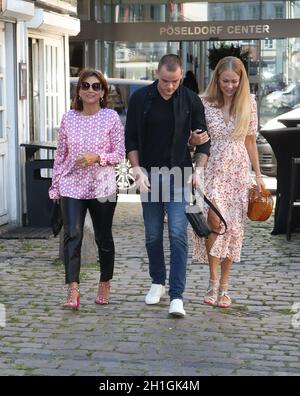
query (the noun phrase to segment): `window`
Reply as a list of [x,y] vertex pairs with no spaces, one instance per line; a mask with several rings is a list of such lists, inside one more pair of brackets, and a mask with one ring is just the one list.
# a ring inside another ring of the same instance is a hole
[[281,5],[275,5],[275,18],[280,19],[284,18],[283,17],[283,6]]
[[78,17],[82,20],[89,20],[90,18],[90,1],[84,0],[78,0],[77,5],[77,9]]
[[250,13],[249,11],[250,19],[259,19],[259,10],[257,6],[256,5],[252,5],[248,7],[250,7]]
[[56,139],[56,131],[58,130],[62,113],[63,106],[61,102],[63,95],[61,89],[63,85],[60,80],[64,78],[61,74],[62,70],[62,66],[61,61],[63,57],[61,51],[60,42],[50,42],[45,42],[45,89],[46,111],[46,141],[51,141]]
[[165,20],[165,5],[138,4],[121,4],[115,6],[115,22],[121,23],[132,22],[151,22],[149,21],[164,22]]
[[267,49],[272,49],[274,45],[273,43],[273,39],[265,39],[264,42],[264,48]]

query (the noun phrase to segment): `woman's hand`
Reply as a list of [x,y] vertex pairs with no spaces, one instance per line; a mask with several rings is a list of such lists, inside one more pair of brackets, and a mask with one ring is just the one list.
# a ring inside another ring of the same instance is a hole
[[256,184],[259,192],[261,193],[263,189],[267,188],[265,186],[264,180],[263,182],[262,176],[256,176],[255,181],[256,179]]
[[201,132],[197,128],[197,130],[191,132],[191,134],[189,140],[189,144],[193,146],[200,145],[204,144],[205,143],[210,140],[210,138],[207,132],[208,131]]
[[75,164],[81,167],[91,166],[92,165],[100,162],[100,156],[94,153],[87,152],[85,153],[81,153],[75,162]]

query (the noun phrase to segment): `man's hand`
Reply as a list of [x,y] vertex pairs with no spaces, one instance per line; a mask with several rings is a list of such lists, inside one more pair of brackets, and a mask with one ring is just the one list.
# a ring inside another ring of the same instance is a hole
[[81,153],[77,159],[76,158],[75,164],[81,167],[91,166],[92,165],[96,163],[99,163],[100,159],[100,156],[94,153],[88,152],[84,153]]
[[194,157],[195,159],[195,167],[196,169],[199,168],[201,169],[206,167],[208,159],[208,156],[206,154],[202,153],[196,153]]
[[134,167],[133,169],[132,167],[134,177],[135,177],[137,189],[142,193],[145,193],[150,191],[150,183],[147,175],[144,173],[140,167]]
[[197,189],[201,187],[202,185],[202,180],[201,175],[200,175],[194,172],[192,175],[192,184],[194,189]]
[[189,140],[189,144],[193,146],[200,145],[201,145],[209,141],[210,139],[209,135],[208,135],[207,131],[201,132],[199,129],[192,131]]
[[204,167],[196,167],[193,172],[190,178],[189,179],[188,183],[192,183],[193,188],[196,189],[201,188],[199,189],[203,190],[204,178]]

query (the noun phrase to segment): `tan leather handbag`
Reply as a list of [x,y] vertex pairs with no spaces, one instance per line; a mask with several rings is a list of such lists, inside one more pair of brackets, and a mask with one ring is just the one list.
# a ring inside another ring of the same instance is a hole
[[253,221],[265,221],[271,216],[274,204],[274,200],[270,191],[264,188],[261,193],[258,191],[257,186],[253,185],[249,191],[249,195],[248,210],[247,214],[249,219]]

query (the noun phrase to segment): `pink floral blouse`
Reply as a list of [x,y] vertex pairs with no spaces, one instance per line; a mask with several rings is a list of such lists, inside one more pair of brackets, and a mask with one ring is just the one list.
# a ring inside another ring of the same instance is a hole
[[[123,159],[125,154],[124,141],[124,128],[117,113],[113,110],[109,109],[102,109],[92,116],[84,116],[74,110],[70,110],[63,115],[59,133],[52,182],[49,192],[50,199],[58,199],[63,196],[79,199],[93,199],[105,197],[113,194],[116,190],[115,165]],[[97,153],[100,157],[100,163],[85,167],[81,167],[75,164],[75,162],[79,155],[85,152]]]

